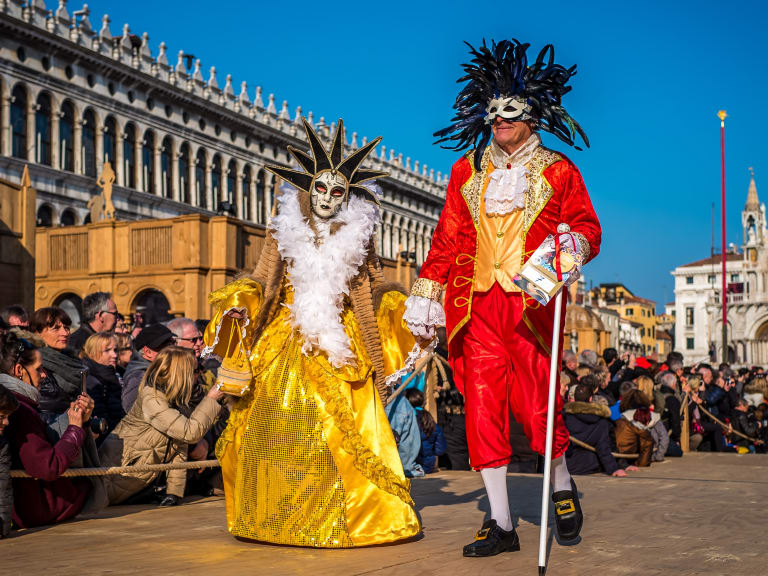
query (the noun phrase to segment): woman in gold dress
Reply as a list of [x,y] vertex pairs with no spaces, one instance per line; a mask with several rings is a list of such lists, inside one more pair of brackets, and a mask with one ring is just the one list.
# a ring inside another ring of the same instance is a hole
[[387,378],[396,379],[403,365],[415,356],[414,340],[402,321],[405,295],[385,283],[373,245],[374,228],[379,222],[378,198],[368,182],[385,174],[359,167],[378,143],[377,139],[343,159],[343,126],[340,120],[328,153],[308,123],[304,122],[312,155],[288,147],[304,172],[273,166],[268,169],[296,187],[281,193],[257,268],[251,277],[241,278],[210,295],[216,313],[206,332],[206,351],[224,358],[219,378],[231,385],[240,379],[244,393],[236,401],[226,429],[216,446],[225,484],[228,529],[234,536],[279,544],[335,548],[380,544],[416,536],[421,530],[383,406],[388,391]]

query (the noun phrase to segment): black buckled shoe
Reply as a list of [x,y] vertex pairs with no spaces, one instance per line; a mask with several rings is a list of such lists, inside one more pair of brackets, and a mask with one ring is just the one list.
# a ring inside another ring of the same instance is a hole
[[510,531],[506,531],[500,528],[495,520],[492,519],[485,522],[480,531],[476,534],[474,542],[463,547],[463,556],[468,557],[484,557],[496,555],[503,552],[512,552],[521,550],[518,536],[514,528]]
[[557,491],[552,494],[552,499],[554,503],[556,529],[560,539],[566,541],[574,540],[578,537],[583,524],[583,514],[581,508],[575,483],[571,480],[572,490],[566,491]]

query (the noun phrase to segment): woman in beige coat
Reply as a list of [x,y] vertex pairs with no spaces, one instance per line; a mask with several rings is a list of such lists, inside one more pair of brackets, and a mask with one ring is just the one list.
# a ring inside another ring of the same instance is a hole
[[[104,442],[100,450],[102,466],[131,466],[151,464],[186,462],[188,445],[197,443],[210,429],[220,411],[218,400],[224,397],[223,393],[213,387],[192,412],[189,406],[195,381],[196,359],[190,350],[178,347],[170,347],[161,351],[146,371],[139,390],[137,400],[130,411]],[[107,487],[110,504],[119,504],[152,484],[160,473],[154,472],[138,472],[128,474],[109,476]],[[165,506],[177,504],[184,494],[187,470],[172,470],[167,473],[166,497],[159,503]]]

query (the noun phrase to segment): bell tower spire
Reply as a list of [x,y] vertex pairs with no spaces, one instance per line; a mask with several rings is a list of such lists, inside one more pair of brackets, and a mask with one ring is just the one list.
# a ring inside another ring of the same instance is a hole
[[760,203],[757,192],[754,174],[754,169],[750,166],[750,183],[749,183],[746,203],[742,215],[742,223],[743,229],[745,254],[748,259],[756,257],[756,249],[762,246],[764,240],[768,234],[766,230],[766,214],[765,205]]

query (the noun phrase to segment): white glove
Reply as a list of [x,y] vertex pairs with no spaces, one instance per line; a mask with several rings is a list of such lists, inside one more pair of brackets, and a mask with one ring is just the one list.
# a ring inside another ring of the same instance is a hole
[[445,313],[441,304],[431,299],[419,296],[409,296],[405,303],[406,310],[402,318],[411,332],[415,337],[427,340],[434,339],[436,326],[441,326],[445,325]]

